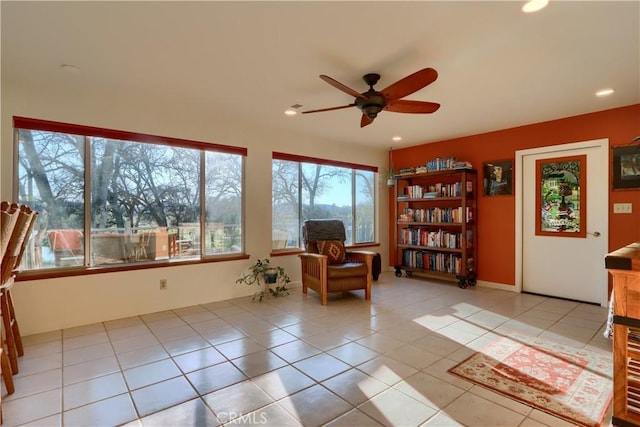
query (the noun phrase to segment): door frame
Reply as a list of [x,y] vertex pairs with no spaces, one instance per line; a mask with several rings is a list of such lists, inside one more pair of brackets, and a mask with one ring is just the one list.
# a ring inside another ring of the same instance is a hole
[[[546,153],[553,157],[553,153],[568,150],[595,148],[602,150],[604,154],[601,159],[601,169],[607,171],[607,183],[609,180],[609,142],[608,138],[570,143],[519,150],[515,151],[515,211],[516,215],[515,220],[515,288],[516,292],[522,292],[523,284],[523,216],[522,208],[523,196],[523,183],[522,168],[524,156],[542,154]],[[598,230],[601,234],[600,238],[604,239],[607,243],[608,248],[609,212],[609,191],[607,191],[605,203],[607,210],[605,215],[606,225],[602,230]],[[600,306],[607,307],[609,298],[606,286],[601,295]],[[603,258],[603,271],[605,275],[604,262]],[[591,231],[587,229],[587,234]]]

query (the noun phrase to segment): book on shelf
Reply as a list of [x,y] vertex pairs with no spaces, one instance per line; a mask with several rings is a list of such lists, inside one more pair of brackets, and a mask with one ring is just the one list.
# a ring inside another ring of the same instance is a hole
[[410,175],[415,174],[416,170],[415,168],[402,168],[395,172],[394,171],[394,175],[399,176]]
[[[434,207],[425,209],[423,208],[405,208],[401,214],[399,220],[402,221],[424,222],[433,223],[448,223],[461,224],[463,221],[463,207],[449,208]],[[466,221],[468,222],[472,220],[472,210],[470,207],[466,207]]]
[[452,169],[460,170],[461,169],[472,169],[472,165],[470,162],[466,161],[454,161],[452,165]]
[[397,195],[397,199],[401,199],[414,198],[412,199],[426,198],[430,199],[440,197],[461,197],[463,185],[459,182],[453,183],[437,183],[428,187],[416,184],[405,187],[403,193]]
[[423,196],[424,189],[422,186],[418,185],[411,185],[406,187],[406,190],[408,194],[409,198],[422,198]]
[[454,164],[456,160],[455,157],[451,157],[439,158],[440,157],[426,161],[426,168],[428,172],[435,171],[448,170],[452,169]]
[[438,158],[427,160],[424,166],[401,168],[393,173],[394,175],[399,176],[418,174],[422,174],[432,172],[451,170],[470,170],[473,168],[471,163],[467,161],[459,161],[454,157],[438,157]]
[[400,244],[438,248],[455,249],[460,249],[463,244],[463,238],[462,233],[456,232],[452,232],[445,230],[439,230],[435,231],[424,228],[404,228],[400,230],[399,238]]
[[459,274],[463,271],[462,266],[462,258],[456,254],[452,254],[432,252],[425,250],[404,249],[402,255],[403,265],[407,267],[420,269],[437,272],[452,274]]

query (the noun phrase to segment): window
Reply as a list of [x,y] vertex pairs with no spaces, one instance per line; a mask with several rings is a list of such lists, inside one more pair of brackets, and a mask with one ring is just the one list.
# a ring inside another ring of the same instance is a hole
[[242,253],[242,204],[243,162],[247,150],[240,148],[21,118],[14,119],[17,150],[17,187],[18,201],[39,212],[38,222],[23,262],[27,270],[55,268],[79,268],[147,262],[158,260],[188,260]]
[[273,152],[272,171],[272,249],[277,250],[289,248],[303,247],[301,228],[306,219],[340,219],[344,222],[347,234],[346,244],[351,245],[375,242],[375,196],[376,192],[375,179],[377,168]]

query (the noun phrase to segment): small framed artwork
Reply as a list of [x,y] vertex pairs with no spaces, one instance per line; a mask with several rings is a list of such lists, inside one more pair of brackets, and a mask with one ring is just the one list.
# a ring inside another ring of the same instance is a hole
[[487,162],[483,164],[484,178],[484,195],[492,196],[497,195],[512,195],[512,178],[513,160],[500,160],[496,161]]
[[632,146],[613,147],[613,190],[624,189],[635,189],[640,188],[640,145],[630,145]]

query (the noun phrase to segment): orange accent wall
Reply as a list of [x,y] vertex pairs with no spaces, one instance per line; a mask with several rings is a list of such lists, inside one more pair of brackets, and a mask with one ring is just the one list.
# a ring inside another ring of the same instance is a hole
[[[481,134],[393,150],[393,164],[396,169],[417,166],[416,159],[421,159],[423,166],[429,158],[453,156],[460,160],[470,161],[479,174],[478,192],[482,193],[482,164],[494,160],[514,159],[517,150],[599,139],[608,138],[610,148],[629,144],[633,138],[640,135],[640,104]],[[509,196],[478,197],[478,280],[504,284],[515,285],[515,194],[517,183],[513,182],[514,194]],[[610,149],[609,170],[609,252],[640,240],[640,189],[612,191],[612,158]],[[613,214],[613,203],[633,203],[633,214]],[[394,222],[393,198],[390,193],[389,218]],[[390,241],[389,253],[393,254],[394,241]],[[389,233],[393,236],[393,223],[389,223]],[[515,162],[513,177],[515,182]]]

